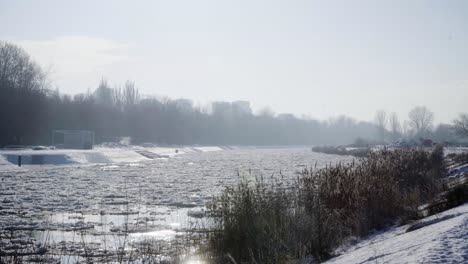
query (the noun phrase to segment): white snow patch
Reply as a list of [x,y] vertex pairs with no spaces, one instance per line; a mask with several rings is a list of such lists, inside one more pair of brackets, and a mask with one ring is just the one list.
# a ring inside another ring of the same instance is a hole
[[371,237],[356,244],[341,252],[341,255],[326,262],[327,263],[392,263],[468,263],[468,203],[466,204],[427,218],[422,220],[431,224],[410,232],[406,232],[409,225],[394,228],[388,231]]
[[169,240],[173,239],[176,235],[177,234],[176,231],[172,230],[158,230],[160,231],[155,231],[142,233],[138,233],[130,234],[131,237],[150,237],[157,240]]
[[223,149],[219,147],[162,147],[122,146],[117,147],[105,145],[97,145],[94,149],[90,150],[60,149],[44,149],[38,150],[26,149],[16,150],[0,149],[0,171],[17,169],[17,157],[22,155],[22,165],[29,165],[33,163],[32,156],[40,156],[41,164],[97,164],[101,163],[105,164],[116,163],[131,163],[134,167],[141,162],[151,160],[151,158],[142,155],[136,152],[142,150],[153,153],[161,157],[160,159],[166,159],[173,156],[188,153],[201,152],[219,151]]
[[209,146],[207,147],[193,147],[196,149],[202,152],[218,151],[222,150],[222,148],[214,146],[209,147]]
[[5,171],[16,170],[21,168],[9,162],[8,161],[5,156],[1,155],[0,156],[0,170]]

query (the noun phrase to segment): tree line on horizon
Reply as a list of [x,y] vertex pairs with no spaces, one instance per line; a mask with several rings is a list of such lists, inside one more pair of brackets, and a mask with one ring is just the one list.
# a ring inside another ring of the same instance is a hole
[[166,144],[184,144],[255,145],[347,144],[358,138],[374,139],[379,127],[378,123],[359,121],[344,115],[324,121],[294,117],[291,113],[275,115],[271,110],[262,111],[258,114],[253,114],[249,103],[244,101],[230,102],[215,102],[209,110],[193,104],[190,100],[147,97],[141,95],[133,82],[128,81],[122,86],[111,87],[106,80],[102,80],[96,90],[72,96],[51,89],[47,76],[41,68],[22,48],[8,42],[0,42],[0,123],[2,128],[0,132],[0,146],[12,145],[51,144],[51,130],[90,130],[95,132],[96,143],[116,141],[123,137],[130,137],[135,144],[147,142]]
[[408,119],[401,122],[398,116],[395,112],[388,113],[383,110],[376,111],[374,122],[377,129],[377,142],[388,142],[423,141],[427,140],[439,143],[454,144],[467,142],[468,136],[468,114],[460,114],[458,118],[454,120],[452,124],[447,124],[441,123],[437,125],[434,125],[434,113],[424,106],[416,106],[408,112]]

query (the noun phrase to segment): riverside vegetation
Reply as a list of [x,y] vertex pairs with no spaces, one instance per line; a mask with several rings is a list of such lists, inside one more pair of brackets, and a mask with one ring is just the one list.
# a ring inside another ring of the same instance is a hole
[[443,188],[442,180],[447,174],[442,146],[438,146],[430,152],[419,150],[382,150],[369,153],[368,157],[352,163],[332,165],[322,169],[304,169],[293,184],[288,186],[280,179],[268,179],[258,178],[252,181],[245,180],[235,187],[227,187],[224,192],[208,206],[208,214],[214,218],[213,227],[207,230],[204,243],[201,252],[211,261],[217,263],[286,263],[307,258],[320,262],[332,257],[334,250],[350,238],[365,236],[376,230],[400,223],[400,225],[419,218],[418,206],[431,201]]
[[367,156],[370,150],[368,147],[352,148],[341,147],[329,146],[314,146],[313,148],[312,146],[312,151],[320,153],[328,154],[341,155],[348,155],[362,158]]

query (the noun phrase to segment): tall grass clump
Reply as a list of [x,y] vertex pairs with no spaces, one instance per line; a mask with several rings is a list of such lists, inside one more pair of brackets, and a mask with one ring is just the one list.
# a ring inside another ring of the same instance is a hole
[[223,193],[212,203],[208,205],[209,215],[214,217],[215,228],[208,233],[208,247],[216,257],[217,262],[229,262],[233,260],[254,262],[261,261],[273,263],[283,262],[290,258],[287,236],[288,228],[291,224],[290,213],[293,198],[287,190],[279,181],[267,182],[261,178],[254,181],[242,180],[236,187],[227,187]]
[[248,181],[244,180],[234,187],[229,187],[208,206],[208,212],[213,218],[213,226],[206,234],[206,252],[216,263],[285,263],[311,256],[318,261],[322,261],[332,256],[333,250],[351,236],[362,237],[378,229],[417,217],[418,205],[430,200],[440,191],[441,179],[446,173],[442,147],[437,147],[431,152],[420,150],[385,150],[369,153],[368,157],[349,164],[335,164],[322,169],[305,169],[293,183],[287,184],[280,179]]

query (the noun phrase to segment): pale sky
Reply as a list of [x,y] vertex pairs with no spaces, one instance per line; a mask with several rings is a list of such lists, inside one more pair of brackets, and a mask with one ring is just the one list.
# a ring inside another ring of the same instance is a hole
[[217,0],[158,1],[148,0],[130,1],[0,0],[0,38],[21,45],[42,65],[49,71],[53,85],[65,93],[75,94],[96,88],[101,78],[105,77],[113,85],[132,79],[143,94],[175,98],[184,97],[200,103],[221,100],[249,100],[255,109],[270,105],[277,113],[286,112],[323,119],[343,114],[362,120],[372,120],[377,110],[396,111],[402,120],[407,118],[407,113],[413,106],[424,105],[434,111],[437,122],[450,122],[459,112],[468,112],[468,1],[458,0],[331,1]]

